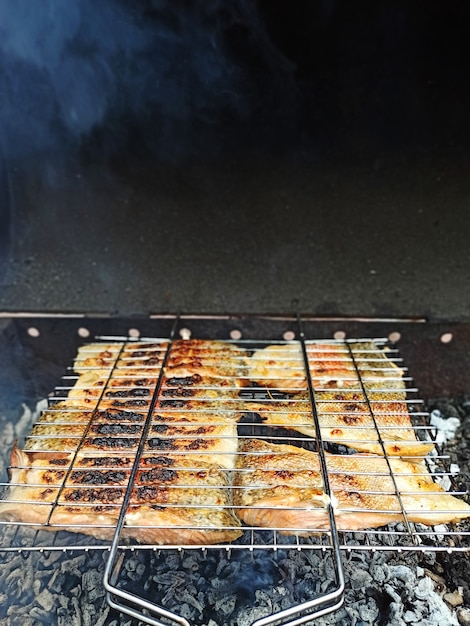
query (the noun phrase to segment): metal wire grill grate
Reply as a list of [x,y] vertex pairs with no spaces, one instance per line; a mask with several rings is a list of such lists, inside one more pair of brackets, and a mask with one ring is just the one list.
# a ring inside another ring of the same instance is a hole
[[[71,371],[49,400],[50,406],[41,413],[12,469],[12,481],[3,487],[15,488],[14,499],[19,506],[34,503],[39,510],[29,524],[61,528],[64,508],[94,509],[97,502],[111,514],[102,527],[113,529],[124,497],[152,401],[147,435],[140,452],[137,483],[145,490],[146,481],[165,474],[154,460],[166,457],[183,475],[182,483],[170,486],[176,493],[189,489],[186,483],[204,463],[232,471],[245,441],[261,438],[275,446],[292,444],[316,454],[318,441],[307,382],[310,378],[329,476],[336,483],[349,473],[391,479],[388,489],[365,489],[361,486],[338,486],[360,500],[367,496],[383,498],[395,492],[394,506],[386,513],[394,523],[398,514],[402,526],[371,531],[348,524],[348,514],[364,506],[334,509],[345,517],[340,529],[347,533],[346,546],[363,547],[363,537],[379,539],[393,536],[415,546],[436,535],[432,529],[448,509],[440,510],[441,489],[427,490],[428,506],[426,528],[409,521],[418,511],[402,500],[417,494],[406,489],[406,466],[397,468],[398,457],[410,457],[425,480],[432,472],[434,480],[450,491],[453,476],[433,443],[425,414],[396,352],[382,352],[383,341],[306,341],[307,371],[298,341],[270,344],[263,342],[174,342],[169,351],[169,360],[164,374],[162,366],[169,341],[152,339],[135,341],[113,340],[82,347]],[[462,532],[439,528],[437,535],[462,537]],[[223,489],[232,494],[245,488],[230,481]],[[47,483],[46,499],[37,504],[38,492]],[[78,520],[77,527],[98,526],[96,519],[88,522]],[[239,460],[237,475],[249,472]],[[164,503],[169,509],[181,507],[177,501]],[[196,490],[209,491],[207,484],[200,483]],[[376,456],[358,458],[356,451]],[[161,388],[155,396],[155,389],[161,376]],[[458,540],[445,547],[458,547]],[[273,525],[269,530],[283,530]],[[291,527],[293,533],[302,529]]]
[[145,608],[161,616],[160,609],[122,593],[118,587],[120,550],[149,549],[178,549],[276,551],[280,549],[319,550],[336,555],[337,587],[312,605],[293,608],[283,621],[301,613],[308,619],[340,601],[342,582],[339,550],[469,550],[468,533],[463,526],[448,524],[450,502],[455,519],[469,514],[461,493],[451,492],[453,479],[445,458],[434,445],[426,415],[397,352],[385,349],[385,340],[211,341],[102,337],[81,348],[73,366],[49,400],[21,450],[16,448],[12,456],[11,479],[5,490],[2,550],[33,549],[96,548],[111,549],[106,581],[110,603],[131,614]]

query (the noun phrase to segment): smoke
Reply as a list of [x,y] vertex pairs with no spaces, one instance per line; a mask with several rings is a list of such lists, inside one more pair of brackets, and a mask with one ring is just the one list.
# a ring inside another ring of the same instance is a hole
[[0,143],[9,157],[26,157],[52,151],[65,152],[90,143],[106,152],[121,150],[130,143],[161,154],[183,154],[235,140],[243,127],[257,135],[267,135],[293,97],[293,67],[270,40],[253,0],[190,0],[180,3],[163,0],[129,1],[95,0],[45,0],[41,2],[0,0]]
[[[45,0],[39,4],[23,0],[13,3],[3,0],[0,4],[0,47],[1,61],[0,86],[2,102],[1,125],[8,156],[22,155],[63,147],[103,122],[113,97],[113,76],[109,64],[121,45],[138,40],[124,22],[123,16],[106,3],[101,5],[98,11],[93,12],[92,2],[85,0],[75,3],[67,3],[60,0]],[[99,28],[103,29],[103,36],[99,37]],[[121,43],[121,35],[128,35]]]

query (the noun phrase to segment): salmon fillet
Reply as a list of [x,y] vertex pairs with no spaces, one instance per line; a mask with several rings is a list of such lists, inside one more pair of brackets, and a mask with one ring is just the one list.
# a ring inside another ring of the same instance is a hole
[[[261,440],[247,439],[241,443],[234,483],[235,488],[234,499],[238,516],[250,527],[258,526],[279,529],[284,534],[307,535],[329,529],[329,518],[327,508],[329,500],[325,493],[318,454],[294,446],[267,443]],[[404,519],[402,508],[385,458],[373,455],[327,455],[326,460],[333,508],[338,529],[348,531],[378,527]],[[460,521],[470,516],[470,505],[446,492],[433,481],[424,464],[391,459],[391,466],[408,521],[431,525]]]
[[248,439],[240,442],[237,469],[234,479],[234,494],[233,498],[237,516],[250,527],[262,527],[282,529],[283,534],[304,534],[306,528],[313,532],[320,527],[325,528],[329,498],[325,494],[318,456],[294,446],[270,444],[258,439]]
[[[168,341],[90,344],[80,349],[73,365],[77,378],[70,377],[70,386],[59,389],[52,405],[42,413],[21,450],[15,446],[12,452],[10,485],[0,507],[0,520],[37,524],[52,529],[64,528],[106,539],[112,537],[136,455],[142,451],[128,509],[125,513],[124,536],[149,544],[207,544],[232,541],[242,534],[240,518],[251,526],[281,527],[288,533],[307,534],[327,528],[329,498],[325,495],[317,454],[291,446],[279,446],[237,436],[237,424],[243,415],[257,412],[267,426],[290,428],[313,439],[316,435],[299,344],[271,347],[255,353],[226,342],[183,339],[170,345]],[[372,344],[352,344],[356,365],[345,346],[318,342],[307,346],[323,439],[361,450],[382,452],[370,406],[388,454],[424,455],[432,444],[418,442],[410,422],[404,384],[394,365]],[[384,459],[373,455],[327,456],[332,475],[332,502],[343,529],[371,527],[402,519],[388,469],[382,474]],[[392,459],[397,482],[403,479],[402,498],[411,521],[430,516],[437,489],[423,466]],[[462,513],[449,505],[445,512],[434,510],[435,520],[452,512],[456,520]],[[406,499],[412,490],[424,495],[422,501]],[[450,495],[439,492],[438,507]],[[413,489],[407,489],[409,475],[414,477]],[[360,383],[357,371],[365,378]]]
[[[158,403],[148,419],[149,412],[160,376],[168,343],[133,342],[128,344],[90,344],[80,349],[73,367],[78,375],[70,387],[59,390],[55,403],[41,415],[27,439],[23,451],[15,447],[12,453],[11,483],[6,498],[0,505],[0,518],[84,532],[103,538],[112,537],[136,454],[140,448],[144,426],[149,419],[139,468],[125,520],[125,535],[141,542],[203,544],[231,541],[241,534],[240,523],[231,510],[230,470],[234,468],[237,450],[237,415],[228,411],[191,413],[175,410],[170,413],[157,411]],[[203,385],[197,395],[220,400],[220,395],[238,397],[239,384],[227,385],[226,371],[239,371],[245,352],[219,342],[175,342],[167,359],[171,375],[162,377],[159,393],[162,399],[180,399],[191,395],[195,385]],[[217,370],[217,357],[223,358],[224,365]],[[182,377],[181,362],[185,369]]]
[[[11,485],[6,499],[0,503],[0,519],[6,521],[39,524],[43,529],[52,530],[62,529],[89,534],[102,539],[109,539],[113,537],[130,472],[130,458],[116,456],[81,456],[71,469],[72,455],[57,454],[48,457],[44,453],[26,452],[14,447],[11,460]],[[125,520],[124,537],[151,544],[204,544],[232,541],[241,535],[240,523],[231,510],[231,495],[228,473],[215,465],[183,457],[177,459],[163,454],[142,457]]]
[[[126,411],[102,410],[91,413],[88,422],[58,424],[58,423],[39,423],[34,426],[24,448],[30,451],[68,451],[73,452],[77,450],[106,452],[119,450],[137,453],[145,419],[145,414]],[[176,422],[182,418],[173,413],[173,421],[170,425],[156,413],[151,422],[144,449],[171,452],[175,454],[191,454],[198,457],[202,455],[212,458],[212,463],[228,469],[233,468],[237,449],[237,430],[235,416],[219,415],[216,424],[202,415],[186,415],[184,421]]]
[[[311,380],[314,389],[336,389],[361,388],[358,371],[363,378],[374,380],[388,378],[401,388],[405,388],[402,380],[403,372],[374,342],[363,342],[351,343],[351,353],[345,344],[334,344],[326,342],[306,342],[306,350]],[[255,351],[249,360],[249,378],[263,387],[273,388],[292,393],[300,392],[307,389],[307,381],[303,353],[299,342],[289,344],[273,345]]]
[[255,351],[252,355],[248,362],[249,364],[248,375],[250,379],[258,384],[262,387],[273,388],[292,393],[307,389],[305,369],[300,343],[296,343],[281,345],[271,345]]
[[[358,372],[364,381],[365,388],[381,386],[385,388],[392,384],[397,390],[405,388],[402,378],[404,371],[388,358],[387,353],[372,342],[357,342],[349,344],[351,350],[344,344],[336,344],[320,342],[306,342],[306,349],[310,376],[314,390],[361,388]],[[304,360],[300,342],[282,345],[272,345],[254,352],[249,360],[249,378],[263,387],[273,388],[292,393],[296,393],[307,390],[307,381]],[[385,379],[391,380],[388,384]]]
[[[307,357],[323,441],[342,444],[357,451],[383,454],[383,450],[391,456],[425,456],[434,446],[433,442],[418,440],[410,418],[406,397],[406,386],[403,380],[403,370],[381,349],[373,342],[364,341],[341,344],[318,341],[306,343]],[[249,376],[268,389],[275,388],[292,393],[292,400],[277,400],[273,398],[263,402],[253,401],[246,410],[258,414],[266,425],[293,429],[307,436],[316,437],[300,344],[276,345],[254,352]]]
[[[410,417],[405,405],[404,412],[374,413],[374,420],[366,403],[326,402],[316,404],[320,428],[323,441],[344,445],[360,452],[370,452],[376,454],[383,454],[383,449],[379,439],[380,434],[386,454],[392,456],[424,456],[435,447],[433,442],[418,440],[411,423]],[[280,401],[270,401],[266,402],[251,402],[247,411],[258,414],[266,426],[281,427],[294,430],[309,437],[316,438],[316,431],[309,402],[300,403],[300,401],[287,403]]]
[[196,374],[203,376],[208,376],[218,379],[232,377],[238,379],[238,385],[243,384],[243,380],[247,378],[247,365],[248,351],[226,342],[203,340],[179,340],[173,342],[165,368],[165,377],[190,377]]
[[[67,404],[78,409],[94,408],[98,399],[102,408],[149,409],[154,389],[158,380],[163,361],[165,346],[143,344],[130,344],[120,351],[106,346],[106,350],[99,350],[99,344],[89,344],[87,350],[81,349],[75,363],[75,369],[80,375],[74,386],[67,392]],[[238,391],[246,382],[246,351],[226,343],[214,341],[184,340],[173,342],[167,359],[163,381],[162,402],[167,398],[238,398]],[[111,380],[108,380],[112,369]]]

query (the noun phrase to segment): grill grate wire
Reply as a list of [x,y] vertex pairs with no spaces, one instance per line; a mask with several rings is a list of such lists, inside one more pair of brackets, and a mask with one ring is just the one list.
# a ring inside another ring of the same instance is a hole
[[[331,393],[331,388],[322,384],[322,377],[314,375],[312,360],[317,347],[327,351],[339,348],[347,358],[343,360],[351,368],[351,375],[341,378],[349,393],[361,397],[354,402],[369,415],[377,441],[382,449],[404,522],[378,530],[337,531],[334,508],[329,504],[329,530],[308,538],[286,536],[279,533],[290,528],[275,527],[265,531],[253,526],[246,526],[244,539],[228,545],[179,545],[179,550],[269,550],[275,553],[280,549],[317,550],[333,554],[337,578],[335,589],[313,601],[294,607],[280,615],[267,616],[255,623],[261,626],[281,621],[290,625],[299,624],[336,609],[341,605],[344,588],[340,552],[356,550],[468,550],[468,533],[451,527],[425,528],[407,520],[409,512],[403,503],[386,447],[393,439],[393,433],[399,426],[378,426],[377,417],[391,413],[396,394],[401,394],[405,383],[407,397],[400,401],[410,413],[418,439],[428,440],[431,435],[420,401],[409,397],[418,390],[411,386],[411,378],[402,375],[401,361],[395,351],[389,360],[393,367],[387,367],[386,386],[374,390],[374,372],[383,372],[382,360],[355,355],[354,345],[364,340],[306,340],[300,327],[299,342],[226,341],[227,345],[245,346],[252,351],[274,345],[300,347],[301,360],[287,360],[288,366],[304,374],[292,377],[295,383],[286,394],[264,385],[269,379],[247,387],[238,387],[239,376],[223,375],[229,384],[224,387],[209,385],[195,386],[196,396],[190,397],[192,415],[205,416],[210,424],[217,415],[246,415],[240,440],[261,436],[276,443],[295,440],[296,445],[312,450],[312,438],[294,433],[290,419],[276,421],[275,428],[252,419],[260,407],[274,406],[277,417],[295,410],[298,425],[314,426],[316,435],[313,450],[319,452],[325,490],[330,496],[329,475],[325,454],[347,454],[346,443],[354,448],[355,436],[370,429],[366,426],[350,426],[353,435],[339,446],[323,441],[322,432],[330,417],[333,423],[337,413],[355,415],[347,399],[335,402],[341,407],[330,407],[331,401],[322,395]],[[118,587],[119,567],[123,565],[121,555],[136,548],[121,537],[133,486],[139,470],[139,461],[150,454],[146,447],[157,410],[170,418],[182,410],[173,397],[164,395],[169,383],[163,380],[164,366],[172,351],[173,339],[144,338],[138,339],[100,337],[98,341],[109,342],[118,349],[114,356],[104,360],[101,367],[85,367],[87,373],[106,371],[97,397],[87,397],[89,386],[69,384],[78,377],[69,373],[49,401],[48,410],[41,416],[26,443],[32,450],[41,451],[41,441],[50,442],[52,437],[40,429],[51,424],[66,430],[81,416],[86,422],[81,434],[67,436],[74,457],[59,488],[45,525],[58,530],[52,516],[73,470],[78,451],[87,441],[96,439],[94,417],[109,393],[124,393],[114,396],[126,403],[128,386],[113,383],[141,380],[143,376],[139,358],[128,359],[124,354],[127,347],[158,344],[157,353],[166,350],[163,363],[159,365],[155,384],[148,389],[152,396],[138,396],[143,401],[134,412],[143,414],[143,424],[138,423],[137,435],[118,434],[123,441],[137,439],[139,445],[132,447],[133,462],[125,469],[124,496],[114,507],[118,512],[118,524],[109,526],[114,535],[110,545],[107,539],[101,543],[87,539],[72,546],[60,545],[60,538],[44,543],[39,538],[43,524],[15,524],[2,550],[30,550],[104,549],[110,552],[104,580],[110,605],[148,624],[162,624],[160,618],[186,626],[186,620],[142,598],[124,591]],[[434,451],[431,457],[422,454],[437,479],[452,479],[452,474],[445,469],[446,457]],[[72,391],[91,405],[84,410],[83,406],[68,408],[65,417],[59,403],[71,396]],[[145,544],[137,548],[165,551],[176,546]],[[91,528],[94,524],[77,524],[77,530]],[[372,340],[373,346],[383,346],[386,340]],[[118,364],[121,360],[126,372],[121,377]],[[57,436],[58,449],[63,451],[63,439]],[[365,364],[370,375],[362,376],[361,367]],[[286,363],[281,361],[279,375],[286,371]],[[275,379],[278,372],[272,367],[269,375]],[[44,454],[54,454],[58,451],[48,447]],[[91,458],[93,451],[87,450],[83,456]],[[383,397],[379,403],[374,395],[378,393]],[[122,411],[132,413],[132,407]],[[85,508],[93,504],[80,503]],[[265,543],[258,542],[261,534]],[[214,358],[214,366],[221,364]],[[327,364],[329,356],[322,358]],[[383,399],[389,393],[390,400]]]

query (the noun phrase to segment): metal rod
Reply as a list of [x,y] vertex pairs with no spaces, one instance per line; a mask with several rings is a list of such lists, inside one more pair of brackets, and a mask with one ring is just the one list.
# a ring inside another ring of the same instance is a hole
[[143,452],[147,435],[150,428],[153,411],[159,395],[164,373],[164,368],[168,359],[179,319],[176,318],[171,332],[157,382],[141,436],[140,441],[122,505],[116,527],[104,573],[103,582],[106,592],[106,597],[111,606],[143,621],[156,626],[164,626],[156,620],[150,621],[139,611],[117,601],[113,598],[118,597],[130,603],[136,602],[139,606],[155,612],[184,626],[190,626],[188,622],[181,617],[170,614],[164,609],[117,587],[116,583],[117,573],[115,566],[115,559],[123,526],[133,487],[138,470],[139,462]]
[[[411,538],[413,543],[417,544],[417,539],[409,521],[408,517],[394,473],[392,469],[389,457],[386,451],[385,442],[382,437],[381,431],[377,423],[374,412],[371,405],[368,394],[361,379],[361,384],[362,390],[365,395],[368,408],[375,427],[377,431],[378,438],[383,452],[395,490],[402,513],[404,522]],[[354,356],[354,352],[352,351],[349,343],[346,343],[351,356],[353,363],[356,368],[360,377],[360,373]]]
[[[90,417],[80,438],[80,441],[73,452],[72,458],[61,483],[54,501],[51,505],[49,514],[45,526],[49,525],[53,514],[56,507],[70,475],[71,475],[75,461],[77,457],[80,445],[84,440],[89,431],[95,410],[99,405],[99,403],[105,391],[107,385],[104,385],[100,393],[97,397],[94,406],[90,413]],[[108,377],[108,382],[112,375],[112,373],[116,366],[119,356],[122,352],[123,346],[117,351],[115,360]]]
[[[297,313],[298,328],[308,387],[311,403],[312,414],[317,435],[317,451],[319,456],[323,479],[325,493],[329,496],[328,510],[331,532],[332,547],[337,580],[337,589],[311,601],[291,608],[255,622],[253,626],[263,626],[287,619],[300,613],[309,612],[305,616],[293,621],[289,622],[289,626],[293,626],[315,618],[320,613],[324,614],[333,611],[343,603],[345,584],[335,518],[331,502],[331,490],[329,484],[326,462],[321,438],[319,418],[316,410],[314,390],[311,378],[303,328],[300,317]],[[310,613],[316,607],[317,611]]]

